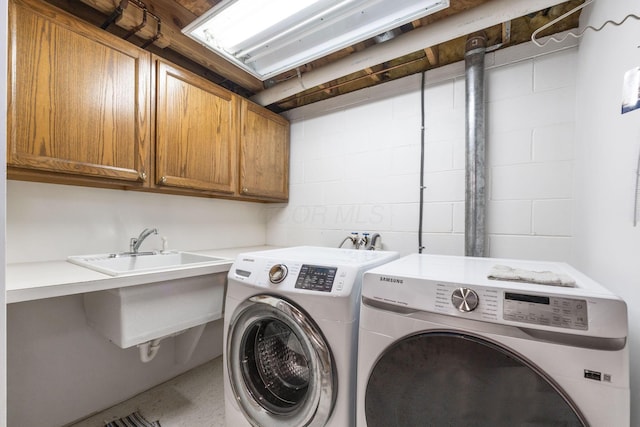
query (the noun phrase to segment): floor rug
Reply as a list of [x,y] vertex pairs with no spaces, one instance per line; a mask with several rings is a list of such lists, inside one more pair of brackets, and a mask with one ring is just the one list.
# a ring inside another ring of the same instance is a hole
[[150,422],[145,419],[139,412],[135,412],[127,416],[111,422],[105,424],[105,427],[161,427],[160,422],[158,421]]

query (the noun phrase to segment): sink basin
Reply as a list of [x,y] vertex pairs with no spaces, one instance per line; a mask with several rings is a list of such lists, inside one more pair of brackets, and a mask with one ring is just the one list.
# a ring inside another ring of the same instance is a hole
[[113,276],[119,276],[121,275],[191,267],[211,265],[228,261],[228,259],[180,251],[170,251],[166,252],[132,254],[128,253],[118,254],[104,254],[90,255],[70,256],[66,259],[72,263],[103,273]]

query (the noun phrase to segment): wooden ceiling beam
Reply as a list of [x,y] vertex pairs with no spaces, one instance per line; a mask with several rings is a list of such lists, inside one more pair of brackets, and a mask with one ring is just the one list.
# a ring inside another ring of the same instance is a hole
[[[116,25],[128,31],[133,30],[142,25],[140,29],[133,34],[142,39],[149,40],[154,38],[158,32],[158,20],[154,19],[152,14],[147,13],[146,18],[142,8],[137,7],[134,2],[126,4],[125,8],[120,16],[112,25]],[[83,0],[84,3],[101,12],[106,15],[110,15],[114,12],[115,8],[112,2],[104,2],[93,0]],[[152,43],[161,48],[167,48],[170,44],[170,40],[164,34],[160,34],[159,38]]]
[[437,65],[439,61],[438,60],[438,46],[433,46],[435,47],[431,47],[424,49],[425,55],[430,65]]
[[365,68],[365,71],[370,77],[373,81],[378,82],[381,80],[379,75],[375,73],[373,69],[368,67],[369,68]]
[[[180,6],[172,0],[144,0],[145,4],[150,11],[161,19],[162,42],[158,46],[163,47],[170,46],[172,49],[199,64],[254,93],[260,92],[264,87],[260,80],[188,37],[181,33],[181,29],[197,18],[193,13]],[[122,26],[128,30],[139,23],[142,16],[141,11],[136,17],[134,10],[138,9],[131,3],[125,10],[122,18],[115,25]],[[81,0],[82,2],[103,13],[110,15],[119,4],[119,0]],[[143,38],[150,38],[145,34],[138,34]],[[152,17],[148,17],[149,22],[153,21]]]
[[511,21],[502,24],[502,43],[505,45],[509,44],[511,40]]
[[202,15],[204,13],[219,3],[222,0],[175,0],[175,2],[179,4],[186,9],[198,16]]
[[408,54],[423,50],[425,46],[434,46],[529,14],[561,3],[566,0],[493,0],[447,18],[413,30],[384,43],[375,45],[317,69],[311,72],[303,74],[300,79],[287,81],[264,90],[250,98],[255,102],[264,106],[270,105],[304,91],[308,88],[317,86],[339,78]]
[[328,95],[332,95],[332,89],[330,88],[326,88],[326,85],[320,85],[319,88],[323,90],[323,92],[327,94]]

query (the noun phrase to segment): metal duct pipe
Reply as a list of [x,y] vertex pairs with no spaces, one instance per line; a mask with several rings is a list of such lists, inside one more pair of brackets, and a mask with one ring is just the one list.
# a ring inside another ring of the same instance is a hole
[[485,176],[485,136],[484,63],[486,47],[486,36],[483,31],[469,35],[465,47],[466,87],[466,180],[465,197],[465,255],[481,257],[485,255],[485,221],[486,217]]

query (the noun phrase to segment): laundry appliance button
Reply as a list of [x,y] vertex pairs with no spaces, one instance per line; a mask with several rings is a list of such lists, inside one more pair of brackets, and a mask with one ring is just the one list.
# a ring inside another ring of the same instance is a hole
[[476,309],[479,303],[479,298],[477,293],[471,289],[462,287],[454,290],[451,297],[451,301],[456,308],[461,312],[470,312]]
[[271,283],[276,284],[280,283],[286,278],[288,271],[287,265],[281,264],[275,264],[269,271],[269,279]]

